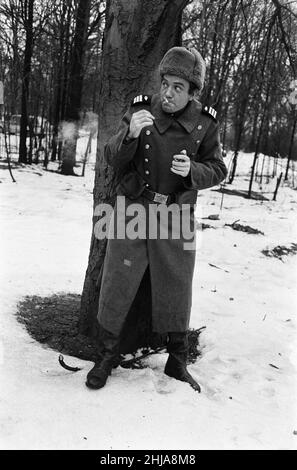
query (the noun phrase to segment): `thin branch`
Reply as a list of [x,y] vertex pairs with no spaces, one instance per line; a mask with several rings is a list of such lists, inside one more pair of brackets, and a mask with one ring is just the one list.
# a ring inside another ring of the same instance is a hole
[[[276,8],[276,13],[278,18],[278,22],[282,33],[281,38],[288,56],[292,70],[293,70],[294,75],[296,74],[295,69],[294,59],[292,57],[291,53],[296,54],[297,52],[293,47],[287,40],[287,36],[283,23],[282,11],[283,7],[279,0],[272,0],[272,1]],[[290,13],[292,12],[289,9]]]

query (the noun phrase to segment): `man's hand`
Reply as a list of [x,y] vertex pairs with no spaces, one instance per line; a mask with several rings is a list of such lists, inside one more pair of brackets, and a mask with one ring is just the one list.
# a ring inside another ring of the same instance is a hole
[[143,109],[137,112],[133,113],[130,123],[128,138],[138,138],[139,135],[141,131],[144,127],[151,126],[153,125],[154,116],[148,111]]
[[183,177],[185,177],[189,174],[191,166],[190,165],[190,159],[186,154],[186,150],[182,150],[180,154],[174,155],[173,158],[171,170],[174,173]]

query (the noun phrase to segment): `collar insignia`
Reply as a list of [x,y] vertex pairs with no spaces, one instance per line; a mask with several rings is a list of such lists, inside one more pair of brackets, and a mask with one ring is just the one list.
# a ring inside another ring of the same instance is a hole
[[208,115],[213,119],[216,121],[217,111],[213,108],[210,106],[204,105],[202,109],[202,111],[203,113]]
[[151,96],[149,95],[141,95],[143,94],[136,96],[132,101],[132,106],[139,105],[139,104],[141,105],[145,104],[146,105],[150,105],[151,101]]

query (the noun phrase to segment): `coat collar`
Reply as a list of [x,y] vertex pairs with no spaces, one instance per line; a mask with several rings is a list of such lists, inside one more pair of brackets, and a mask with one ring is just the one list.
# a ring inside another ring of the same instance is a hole
[[171,125],[174,120],[178,122],[189,133],[191,133],[195,127],[199,119],[202,107],[201,103],[195,100],[192,100],[185,109],[183,113],[175,117],[172,115],[164,112],[162,109],[159,93],[152,96],[151,109],[152,114],[155,118],[154,122],[156,126],[161,134],[167,131],[167,130]]

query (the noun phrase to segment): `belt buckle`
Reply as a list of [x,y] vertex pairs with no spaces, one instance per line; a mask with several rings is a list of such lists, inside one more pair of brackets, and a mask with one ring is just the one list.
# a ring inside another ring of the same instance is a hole
[[156,192],[154,196],[153,202],[159,203],[163,203],[166,204],[168,200],[168,194],[167,196]]

